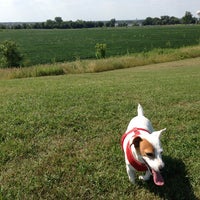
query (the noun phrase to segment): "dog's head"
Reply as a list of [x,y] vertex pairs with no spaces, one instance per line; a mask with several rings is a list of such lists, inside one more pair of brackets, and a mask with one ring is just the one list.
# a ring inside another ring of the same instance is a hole
[[135,137],[132,142],[132,144],[134,144],[139,159],[143,161],[151,172],[152,173],[155,184],[159,185],[163,185],[164,183],[163,179],[161,175],[160,170],[164,167],[164,163],[162,159],[162,154],[163,150],[161,146],[160,138],[161,134],[167,129],[163,129],[163,130],[152,132],[154,133],[148,134],[147,134]]

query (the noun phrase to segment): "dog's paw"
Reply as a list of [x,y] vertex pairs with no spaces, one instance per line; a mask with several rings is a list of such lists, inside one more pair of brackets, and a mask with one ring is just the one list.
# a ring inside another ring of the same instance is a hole
[[150,177],[148,176],[149,177],[145,176],[139,176],[139,180],[148,181]]
[[134,174],[131,174],[131,176],[128,176],[129,180],[132,184],[135,184],[135,179]]
[[144,176],[139,176],[139,180],[144,180]]
[[133,184],[135,184],[135,179],[133,179],[129,177],[129,181]]

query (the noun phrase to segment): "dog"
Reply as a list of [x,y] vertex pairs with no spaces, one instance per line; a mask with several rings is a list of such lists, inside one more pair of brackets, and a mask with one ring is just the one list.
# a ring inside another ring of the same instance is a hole
[[155,132],[149,119],[144,116],[144,112],[142,107],[139,103],[137,108],[138,115],[131,120],[128,126],[126,131],[123,135],[121,139],[121,147],[124,152],[125,158],[126,170],[130,181],[134,184],[135,182],[135,171],[146,171],[145,175],[139,177],[139,179],[146,181],[150,179],[151,175],[153,176],[154,183],[159,186],[164,186],[164,180],[161,174],[161,170],[164,166],[164,163],[162,159],[162,155],[163,150],[161,146],[160,138],[162,133],[166,130],[166,128]]

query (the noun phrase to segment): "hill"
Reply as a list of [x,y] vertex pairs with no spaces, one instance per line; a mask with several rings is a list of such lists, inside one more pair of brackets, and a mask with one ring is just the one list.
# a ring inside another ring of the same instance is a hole
[[[59,76],[5,80],[0,80],[0,107],[1,111],[0,118],[0,162],[1,174],[0,183],[1,187],[0,194],[0,199],[134,199],[149,200],[172,199],[200,199],[199,157],[200,137],[199,133],[200,99],[199,87],[200,83],[200,58],[178,61],[99,73],[74,74]],[[124,132],[130,119],[136,115],[137,102],[140,102],[145,110],[146,116],[151,119],[153,125],[156,130],[166,127],[167,131],[163,135],[161,139],[164,151],[163,156],[165,163],[163,174],[165,181],[165,186],[161,188],[156,187],[152,181],[145,183],[137,179],[136,185],[130,184],[126,173],[123,154],[119,143],[121,136]]]

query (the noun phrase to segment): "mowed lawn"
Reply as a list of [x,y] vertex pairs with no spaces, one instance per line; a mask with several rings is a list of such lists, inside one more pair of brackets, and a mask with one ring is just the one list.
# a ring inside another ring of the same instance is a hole
[[[200,149],[200,94],[199,90],[200,82],[200,58],[174,62],[100,73],[72,75],[23,79],[1,80],[0,84],[0,199],[124,199],[135,199],[146,200],[167,199],[171,200],[200,199],[200,159],[199,155]],[[155,129],[167,128],[161,139],[164,151],[163,156],[166,165],[163,174],[166,184],[162,187],[155,186],[152,180],[144,183],[137,178],[135,186],[131,184],[128,179],[125,168],[124,158],[120,145],[120,139],[132,117],[135,116],[138,102],[142,105],[146,115],[152,122]]]

